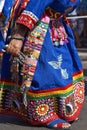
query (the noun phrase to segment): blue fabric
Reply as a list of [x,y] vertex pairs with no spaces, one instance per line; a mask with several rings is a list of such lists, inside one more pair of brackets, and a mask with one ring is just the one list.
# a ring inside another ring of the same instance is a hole
[[[63,13],[65,13],[66,9],[70,8],[71,6],[72,8],[72,10],[70,12],[74,10],[74,8],[76,8],[80,1],[81,0],[75,0],[77,1],[73,2],[70,0],[55,0],[53,4],[51,5],[51,9],[52,8],[57,11]],[[62,8],[61,9],[61,7],[62,7]],[[68,11],[68,13],[69,13],[69,12]]]
[[[81,61],[80,60],[77,53],[74,43],[74,37],[72,33],[71,29],[64,21],[64,26],[68,35],[69,44],[64,43],[64,45],[58,46],[54,46],[52,42],[52,40],[50,36],[50,25],[49,27],[46,35],[44,41],[38,62],[33,79],[30,89],[33,90],[46,90],[54,88],[58,88],[60,87],[62,88],[73,82],[72,78],[73,72],[76,72],[82,69]],[[50,6],[51,7],[56,11],[65,12],[65,10],[71,6],[74,8],[76,7],[79,2],[79,0],[75,1],[77,2],[72,2],[69,0],[48,0],[42,1],[44,0],[38,0],[38,3],[37,0],[30,0],[29,4],[28,5],[25,10],[31,11],[33,13],[40,19],[46,7]],[[10,56],[9,54],[4,54],[2,65],[2,79],[9,79],[11,78],[10,69],[10,64],[9,60]]]
[[0,34],[0,52],[2,52],[2,48],[3,48],[5,44],[1,31]]
[[39,18],[41,18],[42,15],[46,7],[48,7],[48,4],[49,6],[52,2],[53,3],[54,0],[46,0],[45,2],[42,0],[37,0],[39,1],[35,0],[30,0],[30,1],[25,10],[32,12],[34,14]]
[[[31,86],[31,89],[36,90],[42,90],[48,88],[48,89],[53,88],[66,86],[67,84],[72,82],[72,74],[73,70],[72,65],[72,60],[68,50],[66,42],[63,46],[54,46],[50,38],[50,33],[48,29],[47,35],[46,35],[44,43],[41,51],[40,58],[39,58],[35,73],[33,80],[33,82]],[[65,80],[63,77],[62,79],[61,70],[57,68],[58,69],[55,69],[50,65],[47,63],[51,61],[56,61],[57,64],[58,60],[58,56],[59,56],[62,55],[62,66],[61,64],[62,69],[67,69],[67,72],[69,76],[70,77]]]
[[73,72],[76,72],[81,70],[83,66],[82,65],[80,57],[78,55],[77,48],[75,46],[75,39],[72,31],[70,27],[70,26],[65,23],[64,24],[65,28],[68,35],[68,38],[69,44],[67,44],[68,49],[70,53],[71,58],[73,63]]
[[9,23],[8,22],[8,21],[11,11],[12,6],[15,0],[5,0],[5,4],[3,9],[3,13],[6,18],[5,24]]
[[10,81],[11,77],[10,69],[10,65],[9,58],[10,60],[10,55],[6,53],[5,52],[3,57],[2,64],[2,70],[1,71],[2,79],[7,79],[8,80],[9,79]]
[[[15,0],[5,0],[5,2],[2,12],[5,17],[4,25],[8,24],[8,21],[11,13],[11,9],[13,4]],[[4,48],[5,42],[3,36],[0,30],[0,51],[1,53],[3,46]],[[3,33],[4,33],[4,32],[3,31]]]
[[72,8],[72,12],[74,9],[75,8],[76,8],[80,1],[81,0],[76,0],[76,2],[72,2],[71,0],[46,0],[45,2],[42,0],[38,0],[38,3],[37,0],[30,0],[30,1],[25,10],[26,10],[30,11],[34,14],[39,18],[41,18],[43,11],[44,13],[45,8],[49,6],[50,7],[56,11],[58,12],[65,13],[66,9],[70,8],[71,6]]

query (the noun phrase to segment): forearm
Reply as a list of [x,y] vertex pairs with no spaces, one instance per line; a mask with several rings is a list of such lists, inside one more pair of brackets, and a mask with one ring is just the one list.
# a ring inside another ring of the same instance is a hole
[[28,31],[30,30],[25,26],[20,24],[16,24],[16,25],[13,29],[10,35],[9,37],[8,35],[8,41],[11,41],[12,39],[21,40],[23,42],[24,41]]
[[8,35],[9,46],[8,44],[7,52],[10,53],[15,56],[19,55],[24,41],[26,36],[27,32],[29,29],[27,29],[24,25],[18,24],[17,24],[12,31],[11,35],[9,37]]
[[13,30],[11,34],[13,36],[18,36],[25,37],[29,29],[25,26],[20,24],[16,24],[16,25]]

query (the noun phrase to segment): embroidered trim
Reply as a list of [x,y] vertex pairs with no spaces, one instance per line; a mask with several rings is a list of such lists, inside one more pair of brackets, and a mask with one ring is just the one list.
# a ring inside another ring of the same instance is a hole
[[82,103],[84,100],[84,83],[80,82],[79,82],[75,84],[74,87],[74,95],[75,99],[78,103]]
[[73,74],[73,82],[74,84],[78,82],[79,81],[83,81],[84,83],[84,79],[83,70],[82,70],[78,72]]
[[64,89],[61,89],[61,87],[59,88],[55,88],[50,90],[42,91],[37,91],[35,94],[35,91],[31,91],[29,90],[28,94],[27,92],[27,97],[30,99],[43,99],[44,96],[44,98],[48,97],[52,97],[52,96],[56,97],[57,95],[61,97],[67,96],[68,95],[72,93],[73,91],[73,85],[72,84],[68,84],[67,87],[66,85]]
[[37,16],[32,13],[32,12],[24,10],[23,13],[24,14],[28,15],[28,16],[32,17],[33,20],[38,21],[38,20]]
[[32,12],[24,10],[22,14],[20,16],[16,22],[22,24],[26,26],[31,30],[35,25],[37,23],[38,19]]
[[32,80],[36,67],[39,55],[40,55],[40,51],[42,47],[43,41],[47,31],[48,25],[49,24],[41,21],[37,24],[39,25],[37,26],[30,32],[29,32],[27,40],[26,40],[23,53],[24,53],[25,56],[26,54],[25,63],[23,65],[21,73],[23,77],[23,86],[25,86],[30,87]]

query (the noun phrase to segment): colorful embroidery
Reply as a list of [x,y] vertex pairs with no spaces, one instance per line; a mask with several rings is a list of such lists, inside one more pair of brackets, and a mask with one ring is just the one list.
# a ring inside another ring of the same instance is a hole
[[61,73],[62,77],[62,78],[67,79],[68,79],[68,74],[66,69],[62,69],[61,64],[62,66],[62,62],[63,58],[62,60],[62,55],[59,55],[58,57],[58,61],[53,61],[47,62],[55,69],[59,69]]
[[59,110],[58,108],[59,113],[58,111],[59,115],[61,115],[63,117],[64,117],[68,120],[73,120],[71,119],[75,118],[75,115],[76,117],[79,113],[80,112],[80,108],[81,108],[84,101],[84,84],[81,82],[78,83],[73,86],[74,89],[71,95],[70,93],[69,95],[65,97],[59,98]]
[[[15,66],[11,66],[11,71],[13,74],[11,83],[10,81],[4,81],[2,80],[0,87],[0,112],[4,111],[5,112],[15,115],[21,115],[23,119],[25,116],[24,120],[27,120],[26,119],[33,124],[36,122],[37,126],[39,124],[49,123],[51,121],[58,119],[58,115],[62,118],[67,121],[67,120],[71,121],[77,117],[78,117],[78,114],[77,114],[80,110],[83,104],[83,94],[84,90],[83,85],[82,83],[77,84],[77,81],[83,80],[82,77],[83,76],[81,73],[74,75],[72,81],[68,80],[64,82],[64,86],[60,86],[60,82],[57,86],[52,86],[44,88],[39,89],[39,85],[38,87],[38,91],[34,91],[29,89],[30,86],[32,82],[33,77],[36,67],[37,63],[40,53],[44,40],[49,24],[49,16],[46,20],[48,21],[41,20],[38,24],[38,19],[32,12],[24,11],[22,15],[19,18],[19,23],[24,25],[31,29],[33,31],[29,32],[29,33],[25,43],[24,52],[23,50],[24,55],[22,55],[23,59],[19,58],[21,65],[16,66],[16,59],[13,59],[13,63],[11,63]],[[56,46],[65,44],[63,43],[67,41],[67,35],[65,31],[63,35],[64,27],[59,22],[57,25],[58,19],[55,23],[55,19],[51,25],[53,25],[51,29],[53,29],[53,31],[51,35],[53,41]],[[49,67],[53,67],[55,70],[54,71],[60,72],[62,78],[64,79],[68,79],[69,75],[67,69],[62,67],[63,61],[63,55],[59,55],[57,59],[53,61],[48,61]],[[16,73],[18,74],[20,70],[19,69],[22,64],[24,66],[23,67],[21,71],[21,73],[23,77],[23,87],[28,88],[27,90],[23,91],[24,93],[21,92],[21,88],[18,83],[19,77],[17,77]],[[50,10],[49,14],[53,16],[52,18],[60,18],[61,16],[62,15],[57,12],[55,12]],[[27,105],[24,104],[23,99],[25,96],[27,103]],[[23,6],[22,4],[21,7],[25,8],[26,4],[26,2]],[[65,8],[69,5],[64,5],[63,11]],[[31,7],[33,7],[33,3],[31,1]],[[82,66],[77,66],[79,67],[74,69],[78,69],[77,70]],[[59,2],[58,5],[62,3],[63,2]],[[28,0],[22,0],[24,2]],[[68,48],[69,50],[71,49],[67,47],[66,51]],[[71,39],[71,43],[72,41],[74,39]],[[71,38],[72,34],[70,33]],[[56,4],[58,3],[52,2]],[[37,22],[37,26],[35,26],[36,24]],[[73,58],[72,56],[72,60],[73,62]],[[12,82],[12,81],[16,83],[12,83]],[[75,89],[74,91],[74,87],[75,85]],[[75,90],[75,94],[74,96],[74,92]],[[3,63],[7,63],[7,60],[6,62]],[[31,87],[34,88],[35,86]],[[46,5],[49,6],[49,4]],[[37,7],[34,8],[37,9]],[[80,78],[78,76],[79,74]],[[61,9],[61,4],[60,7]],[[56,10],[56,5],[55,8]],[[43,8],[41,11],[42,12]],[[32,28],[35,27],[34,29]],[[49,42],[50,38],[48,41]],[[58,48],[57,46],[56,49]],[[8,110],[9,112],[6,111]]]
[[[76,118],[80,111],[80,107],[81,108],[84,101],[85,100],[83,100],[79,102],[76,101],[81,97],[83,98],[84,93],[81,91],[80,91],[81,93],[80,94],[81,96],[78,95],[78,89],[79,88],[75,87],[75,90],[73,88],[73,91],[72,92],[67,94],[67,95],[60,97],[59,94],[54,96],[53,94],[52,96],[52,93],[54,93],[53,89],[51,94],[51,92],[50,90],[50,95],[49,97],[48,92],[42,92],[44,93],[39,92],[35,93],[33,91],[31,95],[31,92],[29,92],[28,103],[28,117],[30,120],[34,120],[35,119],[36,121],[45,122],[50,119],[48,118],[51,117],[52,114],[52,117],[57,114],[61,117],[69,121],[72,120],[74,120]],[[82,90],[84,89],[84,87],[83,85],[81,89],[81,86],[79,89]],[[74,94],[74,90],[75,92],[75,96]],[[42,96],[43,93],[43,98]],[[72,87],[74,88],[74,86]],[[57,94],[57,91],[56,92]],[[31,113],[33,114],[30,114]],[[33,118],[34,117],[36,118]]]
[[62,22],[59,21],[59,19],[52,19],[50,23],[51,27],[52,25],[51,34],[52,40],[54,45],[57,46],[65,44],[63,43],[68,43],[67,36],[66,32],[62,23]]
[[73,85],[72,84],[68,84],[65,88],[64,86],[64,89],[61,89],[61,87],[56,88],[49,90],[48,90],[43,91],[45,90],[41,91],[34,92],[36,91],[31,91],[29,90],[27,94],[27,96],[30,100],[30,98],[35,99],[39,99],[40,98],[41,99],[49,97],[49,98],[53,96],[56,97],[56,96],[63,97],[64,97],[72,93],[73,91]]
[[6,109],[11,108],[11,105],[13,92],[12,90],[6,89],[1,88],[0,91],[0,109]]
[[23,76],[23,86],[27,86],[29,88],[31,84],[32,80],[35,70],[37,64],[38,58],[40,54],[40,50],[41,50],[44,38],[48,27],[48,23],[42,22],[43,21],[39,22],[37,26],[30,32],[29,33],[25,43],[24,52],[23,50],[24,55],[26,55],[25,61],[23,65],[21,73]]
[[[70,93],[70,86],[66,87],[64,91],[64,89],[60,91],[60,89],[58,90],[59,92],[59,94],[56,89],[54,91],[53,89],[48,91],[41,91],[34,93],[36,92],[30,92],[30,89],[29,91],[29,95],[27,95],[27,110],[25,107],[23,103],[23,96],[18,89],[13,89],[13,85],[11,86],[10,86],[11,84],[4,83],[4,85],[2,81],[2,84],[0,90],[0,111],[4,110],[8,110],[9,109],[12,114],[16,113],[19,115],[23,116],[27,119],[32,123],[36,122],[36,124],[41,123],[46,123],[50,121],[58,118],[58,116],[65,119],[69,121],[75,119],[80,111],[81,106],[82,107],[84,100],[83,101],[84,90],[84,86],[80,86],[83,85],[81,82],[78,84],[77,83],[74,91],[73,87],[75,86],[72,86],[72,90]],[[64,96],[63,94],[61,98],[60,92],[61,94],[64,92]],[[75,95],[74,93],[75,90]]]
[[32,101],[34,100],[28,100],[28,112],[27,110],[28,114],[28,119],[31,120],[36,121],[39,122],[37,121],[44,123],[48,122],[49,121],[54,120],[52,119],[56,117],[57,119],[57,116],[55,112],[57,108],[57,103],[54,107],[54,98],[47,98],[45,99],[35,101],[37,100]]
[[35,25],[37,23],[38,19],[32,12],[24,10],[23,12],[18,19],[17,22],[18,23],[22,24],[26,26],[31,30]]
[[73,82],[74,84],[82,80],[83,80],[84,83],[84,79],[83,70],[82,70],[78,72],[73,74]]
[[74,97],[75,95],[75,100],[80,103],[82,103],[84,100],[84,83],[80,82],[76,83],[74,86],[75,90]]
[[41,116],[42,116],[46,115],[49,109],[49,106],[46,104],[40,104],[36,109],[36,113]]

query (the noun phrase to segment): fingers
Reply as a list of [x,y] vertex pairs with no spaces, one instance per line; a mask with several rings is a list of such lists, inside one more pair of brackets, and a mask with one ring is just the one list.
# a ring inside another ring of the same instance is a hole
[[13,46],[9,45],[7,49],[7,52],[15,56],[18,56],[20,54],[20,50],[17,48]]
[[7,52],[15,56],[18,56],[20,53],[22,45],[22,41],[17,40],[13,39],[14,40],[11,40],[6,50]]

